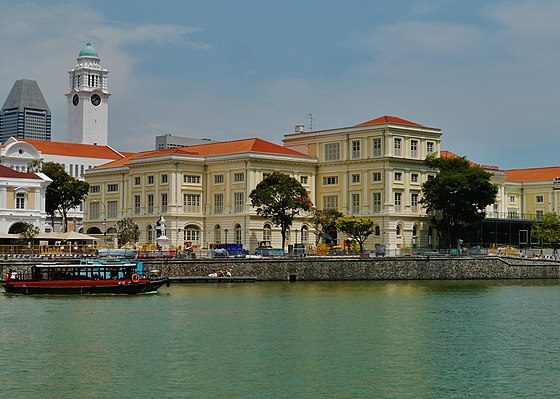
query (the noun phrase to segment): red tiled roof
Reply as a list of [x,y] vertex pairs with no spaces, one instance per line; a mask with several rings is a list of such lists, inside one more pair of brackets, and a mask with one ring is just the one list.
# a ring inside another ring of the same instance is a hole
[[35,174],[35,173],[23,172],[18,171],[2,165],[0,165],[0,177],[7,178],[11,178],[32,179],[40,179],[40,177]]
[[60,142],[43,140],[19,139],[19,141],[26,142],[34,146],[39,151],[44,154],[64,156],[73,156],[108,159],[119,159],[124,156],[120,153],[108,146]]
[[361,123],[355,126],[367,126],[383,124],[395,124],[411,126],[418,127],[423,127],[420,124],[410,121],[394,116],[382,116],[377,118]]
[[127,165],[131,160],[171,154],[202,156],[213,156],[252,152],[307,157],[307,155],[271,142],[257,138],[244,139],[220,142],[215,142],[197,145],[167,149],[152,150],[140,152],[105,164],[99,167],[104,168],[117,167]]
[[506,180],[513,182],[528,182],[547,181],[551,181],[556,178],[560,178],[560,165],[555,167],[543,167],[539,168],[519,169],[514,169],[506,170]]

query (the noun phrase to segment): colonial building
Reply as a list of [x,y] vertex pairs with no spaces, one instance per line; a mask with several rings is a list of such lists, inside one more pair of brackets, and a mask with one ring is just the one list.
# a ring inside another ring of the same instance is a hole
[[334,129],[306,132],[298,128],[296,132],[284,136],[284,146],[303,153],[318,161],[315,204],[318,209],[336,209],[344,214],[371,219],[376,222],[375,233],[366,243],[366,247],[371,248],[378,245],[384,245],[391,250],[434,244],[435,236],[430,229],[419,201],[421,197],[421,184],[435,173],[424,165],[424,159],[431,154],[439,155],[441,135],[440,129],[428,127],[393,116],[384,116],[354,126]]
[[[82,180],[86,170],[124,157],[125,155],[107,146],[35,140],[18,140],[11,137],[4,145],[0,146],[0,164],[21,172],[27,172],[30,163],[39,161],[60,163],[66,172],[72,176]],[[82,231],[83,205],[69,212],[69,229],[77,231]],[[45,229],[59,231],[61,226],[61,219],[56,217],[54,227],[47,224]]]
[[96,50],[88,43],[81,51],[77,59],[77,65],[69,71],[69,90],[66,94],[68,106],[68,132],[69,142],[76,143],[107,145],[108,141],[108,99],[110,95],[108,88],[108,70],[100,67],[100,59]]
[[[316,160],[297,151],[257,138],[221,142],[216,142],[185,147],[141,152],[84,172],[90,186],[84,223],[88,234],[113,233],[117,221],[130,216],[141,229],[140,243],[154,243],[156,222],[162,215],[166,221],[166,234],[171,240],[170,244],[177,247],[191,246],[208,247],[213,244],[234,243],[243,244],[244,248],[253,249],[262,241],[269,241],[275,246],[281,246],[280,231],[268,221],[258,216],[250,204],[249,194],[266,175],[278,170],[299,179],[314,199],[316,176]],[[294,223],[288,244],[309,241],[310,225],[300,216]]]
[[17,171],[5,166],[0,165],[0,233],[4,234],[9,233],[20,233],[23,221],[38,227],[41,232],[45,232],[45,224],[47,216],[45,210],[45,196],[46,188],[52,181],[48,177],[41,173],[30,173]]
[[51,112],[46,102],[36,81],[32,80],[23,79],[15,82],[0,112],[0,139],[2,143],[11,137],[22,139],[26,138],[30,139],[47,140],[51,140]]

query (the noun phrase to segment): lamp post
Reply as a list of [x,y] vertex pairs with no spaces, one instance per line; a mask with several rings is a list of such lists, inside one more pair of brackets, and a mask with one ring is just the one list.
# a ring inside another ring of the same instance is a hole
[[104,219],[103,217],[104,223],[103,221],[104,229],[103,234],[104,236],[103,243],[105,247],[107,246],[107,242],[106,238],[107,234],[107,217],[106,206],[104,202],[97,200],[93,200],[92,203],[98,203],[102,205],[103,207],[103,211]]

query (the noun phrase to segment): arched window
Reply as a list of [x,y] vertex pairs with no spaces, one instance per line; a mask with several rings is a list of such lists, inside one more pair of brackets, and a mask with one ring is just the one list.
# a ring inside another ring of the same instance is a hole
[[221,243],[221,226],[219,225],[215,225],[214,230],[214,243],[218,244]]
[[198,244],[200,239],[200,229],[198,226],[194,225],[186,225],[184,229],[184,240],[185,242],[189,242],[192,244]]
[[263,241],[267,241],[270,242],[271,240],[271,229],[272,231],[270,224],[265,224],[263,228]]
[[416,238],[417,236],[417,225],[414,225],[412,230],[412,234],[413,238]]
[[380,236],[381,230],[380,231],[380,226],[376,225],[378,226],[375,226],[375,236]]
[[309,230],[307,226],[305,225],[304,224],[301,228],[301,243],[305,245],[309,244],[308,243],[309,235]]
[[153,242],[153,229],[151,225],[147,225],[146,230],[146,236],[148,244]]
[[398,237],[402,236],[402,226],[401,224],[397,224],[396,229],[396,234]]
[[242,244],[242,229],[240,225],[241,224],[236,224],[234,228],[234,235],[235,243],[239,245]]

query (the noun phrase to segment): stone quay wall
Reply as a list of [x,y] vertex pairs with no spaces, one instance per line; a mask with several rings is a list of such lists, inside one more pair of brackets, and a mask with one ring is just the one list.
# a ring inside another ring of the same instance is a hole
[[165,277],[182,277],[205,276],[218,271],[231,270],[233,276],[246,277],[254,277],[261,281],[339,281],[362,280],[440,280],[463,279],[556,279],[560,277],[560,261],[539,260],[499,257],[439,257],[366,258],[318,258],[226,259],[175,261],[144,261],[145,270],[157,270]]
[[[380,258],[344,258],[340,257],[320,258],[311,257],[297,258],[247,259],[240,258],[180,260],[144,260],[144,268],[147,272],[156,270],[164,277],[186,277],[205,276],[218,271],[231,270],[233,277],[254,277],[260,281],[340,281],[363,280],[433,280],[480,279],[560,279],[560,261],[501,257],[422,257],[418,257]],[[10,270],[27,273],[34,262],[30,261],[11,262],[0,261],[0,271],[4,274]]]

